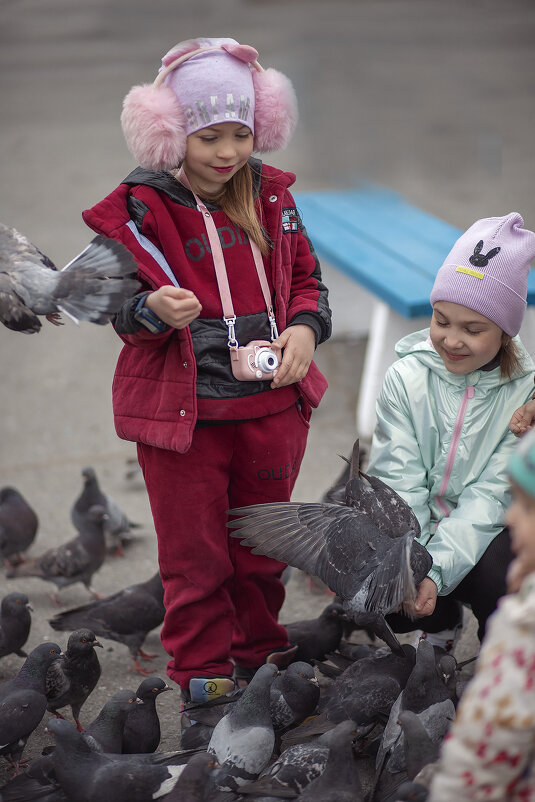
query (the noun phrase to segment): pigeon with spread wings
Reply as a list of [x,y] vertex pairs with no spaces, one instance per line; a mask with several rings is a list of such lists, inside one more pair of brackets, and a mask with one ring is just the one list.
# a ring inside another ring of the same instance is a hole
[[0,223],[0,320],[8,329],[25,333],[37,333],[42,326],[38,316],[44,315],[53,323],[59,324],[59,313],[63,313],[76,322],[82,320],[105,325],[128,298],[140,287],[136,279],[137,263],[127,248],[115,241],[99,235],[92,240],[86,248],[59,272],[54,263],[17,230]]
[[359,445],[357,440],[353,450],[349,480],[346,487],[344,504],[286,502],[260,504],[229,510],[230,515],[240,516],[226,524],[235,531],[231,535],[241,539],[243,545],[252,547],[253,551],[279,560],[317,576],[339,597],[347,613],[358,626],[372,631],[401,656],[402,648],[384,617],[405,602],[416,598],[416,589],[431,567],[432,559],[426,549],[415,539],[421,530],[412,511],[399,495],[377,478],[367,476],[359,470]]

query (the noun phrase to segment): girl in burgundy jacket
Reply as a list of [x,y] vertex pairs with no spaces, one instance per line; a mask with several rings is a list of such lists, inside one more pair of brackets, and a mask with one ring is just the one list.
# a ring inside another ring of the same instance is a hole
[[[124,343],[112,387],[117,435],[136,442],[157,532],[160,573],[164,584],[166,613],[161,638],[170,658],[168,675],[181,686],[184,698],[211,698],[234,688],[233,678],[247,680],[266,659],[284,666],[293,657],[286,631],[276,620],[284,598],[281,563],[255,554],[227,535],[227,509],[254,503],[289,500],[304,453],[312,408],[317,406],[328,384],[311,359],[316,346],[330,336],[331,316],[319,266],[289,190],[296,177],[258,162],[251,154],[285,147],[293,132],[298,114],[292,85],[280,72],[260,68],[255,50],[229,39],[205,39],[181,43],[170,50],[154,83],[132,88],[125,99],[122,120],[126,141],[140,165],[107,197],[82,215],[91,229],[123,242],[137,258],[142,291],[125,304],[114,325]],[[264,364],[253,347],[244,355],[248,379],[236,378],[230,356],[252,341],[265,341]],[[222,317],[222,297],[215,269],[227,275],[233,314]]]

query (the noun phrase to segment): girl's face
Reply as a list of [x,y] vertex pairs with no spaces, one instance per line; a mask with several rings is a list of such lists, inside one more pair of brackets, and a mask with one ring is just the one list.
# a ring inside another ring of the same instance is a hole
[[510,529],[511,547],[523,576],[535,570],[535,499],[518,486],[515,482],[511,482],[513,498],[512,503],[506,514],[506,522]]
[[441,357],[447,370],[454,374],[463,375],[479,369],[496,357],[501,346],[503,333],[499,326],[484,316],[464,306],[452,302],[440,301],[434,304],[430,330],[430,337],[434,347]]
[[231,122],[226,122],[204,128],[187,136],[187,147],[183,166],[186,174],[195,193],[201,196],[218,194],[225,183],[242,167],[246,164],[253,151],[253,135],[250,129],[241,123]]

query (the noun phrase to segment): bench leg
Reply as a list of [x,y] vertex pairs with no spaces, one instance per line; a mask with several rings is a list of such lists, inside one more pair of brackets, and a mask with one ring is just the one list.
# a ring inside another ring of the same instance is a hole
[[356,419],[357,435],[364,441],[371,440],[376,422],[375,404],[380,391],[386,370],[396,359],[394,347],[397,341],[405,335],[423,328],[429,325],[429,317],[415,318],[411,319],[405,318],[394,311],[385,303],[381,301],[376,301],[373,308],[358,398]]

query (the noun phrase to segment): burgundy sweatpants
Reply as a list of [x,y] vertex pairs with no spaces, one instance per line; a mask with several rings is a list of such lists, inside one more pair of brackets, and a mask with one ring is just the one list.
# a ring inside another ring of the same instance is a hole
[[260,666],[269,652],[288,645],[287,631],[276,621],[284,599],[284,586],[279,578],[285,565],[244,548],[226,526],[228,509],[255,503],[289,500],[304,454],[309,425],[298,405],[292,405],[288,410],[262,418],[233,424],[204,426],[195,430],[191,449],[183,454],[138,443],[138,457],[144,475],[158,540],[158,559],[164,590],[165,617],[161,635],[162,644],[171,657],[168,666],[169,677],[186,689],[192,676],[232,676],[233,662],[248,667]]

